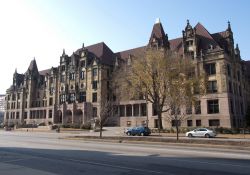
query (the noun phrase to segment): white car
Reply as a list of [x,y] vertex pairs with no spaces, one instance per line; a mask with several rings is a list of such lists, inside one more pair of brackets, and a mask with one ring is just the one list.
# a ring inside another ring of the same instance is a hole
[[208,138],[211,137],[215,137],[216,135],[216,133],[212,130],[210,130],[206,128],[196,128],[198,129],[194,129],[193,131],[186,132],[186,137],[204,137]]

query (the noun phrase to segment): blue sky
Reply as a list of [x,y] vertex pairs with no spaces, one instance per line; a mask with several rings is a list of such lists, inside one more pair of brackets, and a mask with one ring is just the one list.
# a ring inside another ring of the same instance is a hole
[[6,89],[11,85],[13,74],[16,68],[19,73],[24,73],[27,69],[31,60],[35,57],[38,65],[39,70],[47,69],[59,65],[59,58],[64,47],[69,56],[74,51],[81,47],[82,43],[89,45],[104,41],[114,52],[125,50],[145,45],[148,41],[152,28],[156,18],[160,18],[164,28],[170,39],[180,37],[188,19],[193,27],[199,22],[203,24],[210,33],[220,32],[227,28],[227,21],[230,20],[234,36],[235,44],[238,43],[241,51],[242,58],[246,60],[250,60],[250,51],[249,47],[250,35],[250,25],[249,21],[250,15],[250,1],[246,0],[211,0],[207,1],[193,0],[186,1],[180,0],[112,0],[10,0],[0,0],[0,41],[1,61],[0,70],[1,80],[0,93],[5,93]]

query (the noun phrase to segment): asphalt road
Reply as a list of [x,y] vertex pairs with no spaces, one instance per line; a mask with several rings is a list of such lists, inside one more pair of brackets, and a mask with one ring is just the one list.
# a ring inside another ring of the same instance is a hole
[[250,152],[245,150],[241,150],[195,147],[191,146],[159,145],[122,143],[102,142],[60,139],[59,138],[70,135],[70,133],[54,133],[10,132],[0,131],[0,175],[14,175],[18,174],[25,175],[54,175],[58,174],[67,175],[120,175],[149,175],[154,174],[177,175],[224,175],[243,174],[250,175]]

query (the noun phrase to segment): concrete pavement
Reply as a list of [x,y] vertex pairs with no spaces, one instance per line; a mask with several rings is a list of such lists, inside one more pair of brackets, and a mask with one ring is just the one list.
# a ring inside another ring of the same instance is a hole
[[71,174],[76,175],[85,174],[90,175],[94,174],[123,175],[141,174],[145,175],[154,174],[178,175],[189,174],[196,175],[204,174],[223,175],[243,174],[250,175],[250,151],[244,150],[232,149],[228,150],[223,148],[209,148],[186,146],[151,144],[144,145],[144,144],[123,143],[101,142],[97,142],[77,140],[73,140],[57,139],[62,136],[75,135],[71,133],[21,132],[0,132],[0,174],[7,174],[11,175],[18,174],[49,174],[53,175],[58,174],[66,175]]

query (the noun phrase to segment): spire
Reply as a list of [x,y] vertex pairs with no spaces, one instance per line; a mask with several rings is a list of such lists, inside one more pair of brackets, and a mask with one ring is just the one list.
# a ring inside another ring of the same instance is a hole
[[156,18],[155,24],[160,23],[161,23],[160,20],[160,18]]
[[62,54],[64,57],[65,53],[65,49],[63,49],[63,54]]
[[228,21],[228,26],[227,31],[231,31],[231,25],[229,19]]
[[240,56],[240,50],[238,44],[239,43],[236,44],[235,53],[236,55]]
[[193,29],[192,28],[192,26],[190,24],[188,18],[187,20],[187,24],[185,30]]
[[239,51],[239,47],[237,42],[236,46],[236,50],[237,48]]
[[82,48],[84,48],[84,41],[82,44]]
[[35,57],[34,58],[31,62],[28,69],[29,70],[33,72],[38,72],[38,70],[36,62]]
[[159,18],[157,18],[152,30],[151,35],[149,41],[149,45],[152,47],[166,47],[168,48],[169,47],[168,38],[167,40],[166,35],[165,33],[162,25]]

